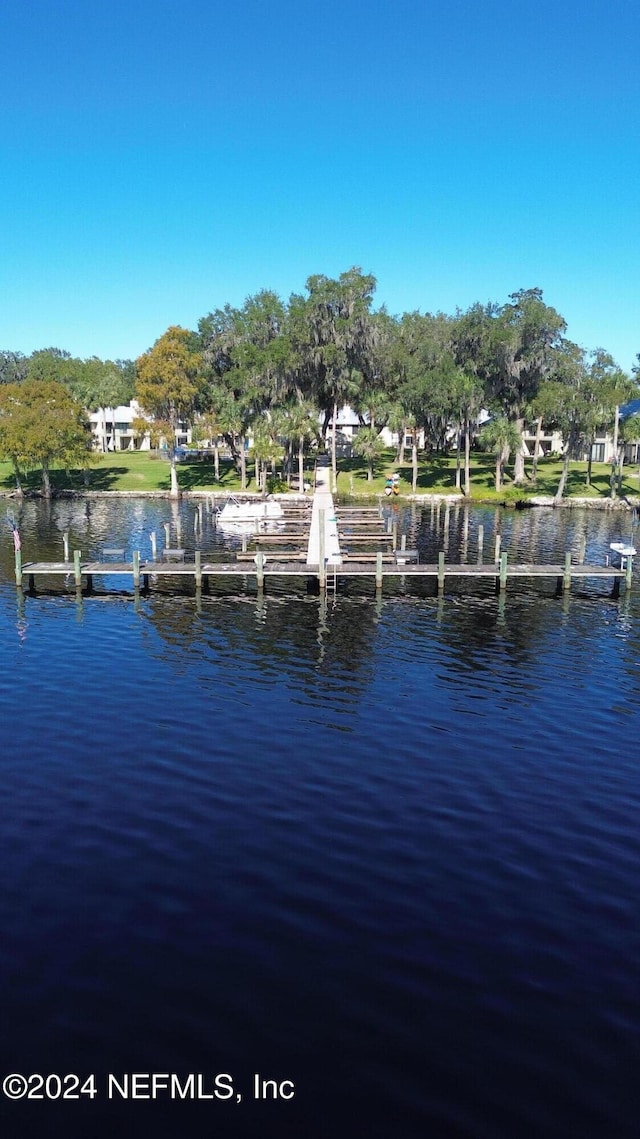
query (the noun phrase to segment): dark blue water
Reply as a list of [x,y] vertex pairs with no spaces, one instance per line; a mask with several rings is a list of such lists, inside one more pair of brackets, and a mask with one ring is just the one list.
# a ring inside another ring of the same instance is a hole
[[[568,598],[557,598],[551,585],[514,586],[500,599],[486,583],[437,599],[429,586],[394,586],[377,604],[368,587],[324,604],[301,586],[233,597],[233,582],[196,601],[187,587],[134,599],[117,578],[82,600],[67,583],[20,602],[11,579],[13,556],[9,528],[2,537],[0,602],[2,751],[0,941],[2,1030],[1,1073],[95,1075],[96,1098],[0,1101],[1,1136],[128,1137],[363,1136],[491,1138],[638,1135],[640,802],[638,697],[640,590],[613,600],[609,582],[582,585]],[[62,532],[90,557],[106,542],[141,547],[166,519],[189,546],[195,508],[130,502],[26,504],[20,518],[25,557],[61,556]],[[445,530],[450,553],[474,559],[480,521],[488,550],[495,524],[513,554],[561,559],[565,549],[599,562],[628,524],[605,514],[451,512]],[[212,1095],[217,1073],[223,1098],[108,1099],[108,1075],[140,1074],[154,1073],[203,1076],[202,1091]],[[445,513],[404,511],[399,522],[425,554],[444,544]],[[254,1075],[276,1083],[286,1098],[255,1100]],[[207,516],[206,546],[219,540]]]

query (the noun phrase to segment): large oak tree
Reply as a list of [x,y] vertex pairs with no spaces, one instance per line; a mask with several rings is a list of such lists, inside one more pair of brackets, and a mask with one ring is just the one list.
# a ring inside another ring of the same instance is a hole
[[175,497],[179,495],[175,453],[175,436],[180,422],[189,421],[193,415],[203,391],[202,359],[199,350],[199,342],[196,334],[178,326],[172,326],[157,340],[153,347],[136,360],[136,395],[139,402],[146,411],[165,423],[169,437],[171,465],[171,495]]
[[72,396],[64,385],[53,380],[27,380],[22,382],[0,385],[0,454],[12,462],[18,490],[21,490],[20,471],[37,467],[41,468],[43,493],[46,498],[51,496],[50,470],[54,463],[67,467],[80,466],[86,470],[94,458],[90,425],[82,405]]

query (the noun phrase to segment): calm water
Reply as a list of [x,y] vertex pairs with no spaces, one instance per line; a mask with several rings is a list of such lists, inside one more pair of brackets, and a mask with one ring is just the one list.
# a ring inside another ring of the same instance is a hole
[[[197,605],[188,588],[135,600],[116,579],[82,602],[59,582],[51,595],[16,599],[11,532],[4,524],[0,547],[2,768],[0,934],[2,1033],[0,1073],[96,1075],[96,1099],[0,1102],[0,1135],[82,1137],[330,1137],[505,1139],[638,1136],[640,897],[639,752],[640,585],[616,602],[607,582],[577,587],[569,599],[555,598],[550,582],[496,597],[487,582],[438,600],[431,585],[391,587],[380,604],[362,588],[325,605],[299,586],[239,598],[221,586]],[[475,560],[480,521],[488,554],[497,525],[510,552],[561,560],[565,549],[601,564],[610,541],[628,535],[628,523],[602,514],[448,512],[427,511],[400,511],[399,524],[427,557],[447,542],[450,554]],[[25,504],[20,520],[25,557],[61,557],[63,532],[89,557],[106,543],[149,550],[149,532],[169,522],[171,539],[193,544],[194,504],[124,502]],[[217,1073],[234,1078],[229,1099],[108,1101],[107,1073],[203,1074],[207,1094]],[[254,1074],[296,1086],[293,1100],[254,1101]],[[222,540],[205,511],[203,545],[213,549]]]

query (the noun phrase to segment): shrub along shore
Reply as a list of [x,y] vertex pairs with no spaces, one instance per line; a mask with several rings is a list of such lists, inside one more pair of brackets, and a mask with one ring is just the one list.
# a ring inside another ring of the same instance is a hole
[[[590,487],[586,485],[587,463],[572,462],[564,498],[557,505],[554,496],[561,474],[561,462],[558,458],[539,459],[535,483],[531,480],[529,464],[525,466],[525,482],[518,486],[508,481],[498,493],[494,487],[494,465],[490,457],[480,451],[473,455],[471,466],[471,495],[467,500],[456,487],[456,456],[429,456],[419,462],[416,494],[412,488],[412,469],[410,463],[396,464],[394,452],[389,450],[378,463],[372,480],[368,478],[366,462],[355,457],[339,462],[337,494],[340,498],[376,497],[384,494],[386,478],[394,471],[399,475],[399,497],[408,500],[452,499],[474,503],[510,506],[581,506],[611,509],[637,507],[640,503],[640,472],[635,464],[624,469],[621,485],[612,496],[610,465],[593,463]],[[115,494],[168,496],[170,492],[170,466],[168,461],[149,452],[118,452],[101,455],[89,471],[57,469],[50,470],[53,496],[90,496]],[[221,460],[219,481],[215,481],[213,461],[195,458],[179,463],[178,472],[181,493],[218,495],[259,494],[254,478],[248,481],[246,490],[242,491],[239,475],[230,460]],[[0,494],[4,497],[17,497],[15,480],[10,463],[0,463]],[[41,473],[36,470],[23,475],[22,484],[26,497],[42,496]],[[286,482],[280,476],[271,482],[272,492],[297,494],[297,489],[288,492]],[[313,484],[313,466],[308,466],[308,481]]]

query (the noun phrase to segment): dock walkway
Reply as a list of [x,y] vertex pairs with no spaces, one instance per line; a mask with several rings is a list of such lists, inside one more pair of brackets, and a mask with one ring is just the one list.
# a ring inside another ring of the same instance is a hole
[[[152,582],[162,579],[191,579],[196,589],[207,588],[209,578],[255,578],[258,589],[262,589],[267,578],[316,578],[322,586],[320,566],[297,560],[264,558],[260,550],[251,561],[204,561],[197,550],[194,562],[167,562],[134,560],[130,562],[101,562],[76,559],[72,562],[27,562],[16,569],[16,584],[21,587],[27,578],[29,592],[35,592],[37,579],[65,578],[79,589],[85,586],[87,592],[92,592],[94,577],[128,577],[136,589],[150,590]],[[335,566],[335,576],[346,580],[354,578],[370,579],[378,590],[382,589],[384,578],[403,578],[407,580],[435,579],[439,591],[444,590],[446,582],[476,579],[493,579],[497,588],[506,589],[508,581],[516,579],[555,580],[557,587],[565,591],[570,589],[572,582],[588,579],[607,579],[615,584],[624,579],[629,589],[631,582],[629,568],[566,563],[558,564],[509,563],[504,553],[498,563],[470,564],[445,563],[443,554],[437,563],[430,564],[389,562],[378,553],[374,560],[347,560]]]
[[330,490],[330,469],[328,461],[318,463],[316,470],[315,488],[312,505],[312,514],[308,542],[306,563],[308,567],[318,567],[322,558],[331,567],[341,565],[342,561],[338,531],[338,526],[333,499]]

